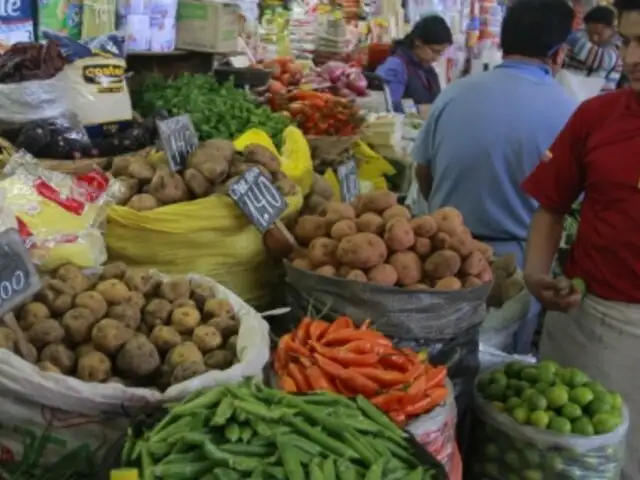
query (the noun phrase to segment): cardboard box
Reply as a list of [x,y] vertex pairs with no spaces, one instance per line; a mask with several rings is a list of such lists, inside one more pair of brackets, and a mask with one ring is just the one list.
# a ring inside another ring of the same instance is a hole
[[237,6],[232,4],[217,3],[210,0],[179,0],[178,6],[176,49],[215,53],[238,52],[238,39],[241,29],[239,10]]

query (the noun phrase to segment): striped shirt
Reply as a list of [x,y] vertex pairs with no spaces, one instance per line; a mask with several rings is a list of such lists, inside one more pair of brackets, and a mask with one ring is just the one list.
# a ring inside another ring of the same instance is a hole
[[605,83],[602,90],[604,92],[615,90],[622,72],[622,63],[619,54],[620,39],[617,35],[607,44],[602,46],[591,43],[585,29],[579,29],[570,36],[566,42],[569,48],[565,58],[563,67],[567,69],[580,72],[590,76],[605,78]]

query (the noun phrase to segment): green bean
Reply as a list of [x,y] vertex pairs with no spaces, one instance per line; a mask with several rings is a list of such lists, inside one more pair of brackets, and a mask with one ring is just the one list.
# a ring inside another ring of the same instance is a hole
[[239,474],[232,470],[224,467],[216,468],[213,470],[215,480],[240,480],[243,478]]
[[353,465],[349,461],[344,459],[340,459],[337,463],[336,467],[338,479],[341,480],[357,480],[357,473]]
[[165,457],[159,464],[160,465],[184,463],[189,463],[194,462],[202,458],[201,452],[190,452],[188,453],[173,453]]
[[261,420],[257,418],[250,417],[248,421],[258,435],[266,437],[271,437],[276,429],[275,427],[272,428],[268,423]]
[[288,443],[296,445],[296,447],[305,452],[311,455],[316,456],[320,455],[325,451],[322,447],[315,443],[308,440],[307,439],[293,433],[287,433],[289,434],[280,435],[279,437],[287,441]]
[[210,441],[206,440],[201,445],[203,452],[208,459],[214,462],[217,462],[229,468],[239,471],[246,472],[250,472],[263,465],[263,460],[255,458],[228,454],[222,451]]
[[212,409],[212,407],[220,402],[227,393],[227,388],[224,386],[220,386],[206,392],[191,400],[182,403],[171,410],[171,413],[178,416],[189,415],[195,411],[203,409],[208,410]]
[[361,411],[371,420],[379,425],[400,439],[406,438],[406,433],[404,432],[395,424],[380,410],[372,404],[364,397],[361,395],[356,396],[356,402]]
[[255,394],[245,388],[243,388],[240,386],[230,386],[228,390],[230,394],[236,398],[249,402],[249,403],[262,404],[262,402],[256,398]]
[[180,433],[194,430],[194,428],[196,421],[195,417],[182,417],[177,421],[164,429],[157,432],[149,436],[149,442],[160,443],[166,442],[170,438]]
[[240,438],[242,442],[246,444],[250,441],[254,434],[253,430],[250,426],[246,425],[241,425],[240,428]]
[[391,454],[395,458],[403,461],[407,464],[411,466],[418,466],[419,464],[413,456],[405,450],[393,443],[384,439],[379,439],[374,441],[376,441],[387,448]]
[[348,431],[342,434],[347,444],[353,449],[364,462],[368,467],[375,463],[377,457],[374,451],[370,450],[364,442],[355,435]]
[[371,449],[375,451],[378,457],[383,458],[389,458],[392,456],[391,455],[388,449],[383,445],[379,442],[375,441],[376,440],[372,441],[369,439],[363,439],[367,442]]
[[370,467],[365,476],[364,480],[382,480],[382,476],[384,472],[385,460],[384,458],[380,458]]
[[292,416],[289,416],[284,419],[297,430],[302,433],[304,438],[316,443],[329,452],[339,457],[350,458],[356,458],[357,456],[353,450],[344,444],[330,437],[321,431],[317,430],[307,423]]
[[315,402],[320,404],[323,400],[327,402],[325,405],[332,406],[339,404],[350,409],[358,410],[356,404],[351,400],[341,395],[332,392],[322,391],[320,392],[316,392],[312,395],[306,395],[303,397],[299,397],[305,402],[309,399],[311,399],[311,403]]
[[135,445],[135,441],[132,436],[131,428],[129,428],[127,432],[126,439],[125,443],[121,452],[120,460],[122,465],[125,465],[129,463],[131,453],[132,453]]
[[344,425],[349,427],[359,432],[363,432],[369,434],[380,435],[385,431],[378,425],[373,422],[367,418],[346,418],[343,416],[341,416],[341,421]]
[[333,458],[329,457],[323,461],[323,473],[325,480],[337,480],[336,473],[335,464]]
[[237,442],[240,437],[240,428],[237,423],[232,422],[227,424],[224,431],[224,434],[227,440],[233,443]]
[[236,410],[233,415],[235,419],[236,419],[238,423],[244,423],[248,421],[249,417],[246,412],[238,410]]
[[278,480],[282,480],[284,479],[286,474],[284,468],[275,466],[269,466],[264,469],[264,472],[268,475],[273,479]]
[[212,464],[210,461],[204,460],[196,462],[175,463],[161,464],[154,467],[152,479],[157,477],[162,478],[169,478],[177,480],[189,480],[194,478],[198,478],[211,470]]
[[260,469],[256,469],[251,475],[248,480],[263,480],[265,475],[264,470]]
[[249,441],[249,445],[254,446],[259,446],[272,445],[273,443],[273,439],[269,437],[259,436],[255,436]]
[[305,480],[305,474],[296,448],[291,447],[279,438],[275,440],[282,459],[282,464],[286,474],[287,480]]
[[141,459],[142,475],[141,480],[154,480],[154,472],[153,470],[154,466],[146,444],[141,444]]
[[256,456],[263,457],[270,455],[274,452],[274,448],[270,446],[259,446],[236,444],[224,444],[217,447],[222,451],[234,455],[252,456]]
[[254,403],[241,400],[237,400],[233,403],[236,409],[241,410],[245,412],[252,417],[267,421],[276,421],[280,419],[281,415],[272,411],[261,403]]
[[422,480],[423,478],[424,473],[424,469],[420,467],[418,467],[409,473],[409,474],[406,478],[406,480]]
[[392,473],[389,473],[385,475],[385,480],[398,480],[402,479],[408,475],[408,474],[407,470],[401,469],[403,470],[398,470]]
[[315,457],[312,461],[309,466],[308,470],[309,476],[309,480],[324,480],[324,477],[322,467],[322,461],[319,457]]
[[234,406],[234,401],[232,397],[226,396],[220,403],[210,423],[211,426],[221,426],[226,424],[226,423],[233,414],[235,409]]
[[339,420],[335,420],[326,416],[326,410],[320,407],[307,405],[298,397],[289,397],[283,400],[285,404],[297,409],[300,415],[319,424],[324,428],[337,434],[341,434],[344,429],[343,425]]

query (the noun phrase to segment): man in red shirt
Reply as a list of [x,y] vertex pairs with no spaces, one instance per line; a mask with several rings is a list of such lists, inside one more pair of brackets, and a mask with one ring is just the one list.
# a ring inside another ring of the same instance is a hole
[[[526,256],[525,281],[529,290],[549,312],[546,317],[539,356],[556,360],[562,365],[580,368],[607,388],[621,392],[629,408],[631,421],[628,437],[627,457],[622,478],[640,480],[640,377],[637,372],[640,361],[640,0],[617,0],[615,4],[619,14],[619,32],[623,41],[621,52],[624,69],[630,80],[630,87],[593,98],[580,105],[557,138],[546,157],[523,184],[524,190],[540,203],[531,223]],[[568,289],[550,277],[549,272],[560,241],[564,217],[582,192],[584,197],[577,237],[564,268],[566,277],[583,279],[587,295],[582,295],[575,287]]]

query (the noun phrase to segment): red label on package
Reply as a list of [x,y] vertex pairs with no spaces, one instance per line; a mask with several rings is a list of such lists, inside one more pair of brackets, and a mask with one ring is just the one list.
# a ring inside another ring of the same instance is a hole
[[83,214],[85,210],[85,203],[75,198],[64,196],[55,188],[39,177],[34,183],[35,190],[44,198],[57,204],[69,212],[79,216]]

